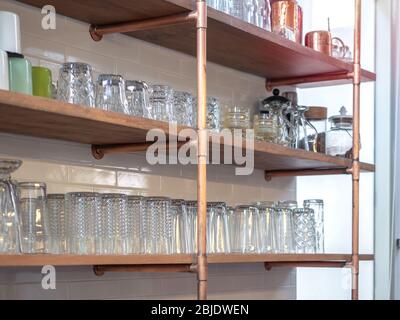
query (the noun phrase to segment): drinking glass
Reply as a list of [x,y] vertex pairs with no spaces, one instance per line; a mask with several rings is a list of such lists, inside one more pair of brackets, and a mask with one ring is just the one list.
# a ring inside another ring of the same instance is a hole
[[304,208],[312,209],[314,212],[315,225],[316,237],[316,252],[319,253],[323,253],[325,252],[324,241],[324,202],[325,201],[316,199],[317,200],[311,199],[313,200],[305,200],[304,203]]
[[[244,0],[230,0],[230,12],[229,10],[230,15],[231,15],[242,20],[245,20],[244,5]],[[247,0],[246,1],[247,3]]]
[[246,137],[246,129],[250,129],[251,128],[250,117],[250,108],[240,107],[235,106],[237,107],[231,107],[225,115],[225,128],[231,129],[234,132],[233,130],[237,129],[242,131],[242,135],[245,139]]
[[95,88],[92,73],[92,69],[90,65],[83,63],[66,63],[61,66],[58,80],[57,91],[57,96],[58,100],[75,104],[85,105],[91,107],[95,107]]
[[185,200],[171,200],[171,207],[170,207],[172,219],[172,244],[171,248],[170,253],[174,253],[179,254],[189,253],[188,242],[186,238],[186,229],[188,226],[186,207]]
[[254,116],[254,129],[255,139],[262,141],[274,143],[279,143],[279,128],[278,124],[275,119],[266,113],[261,113],[261,114]]
[[145,253],[145,238],[146,232],[145,234],[146,226],[146,203],[143,196],[128,196],[128,210],[129,220],[131,220],[131,227],[130,231],[132,234],[132,253]]
[[228,223],[228,217],[226,209],[226,203],[222,202],[212,202],[207,204],[207,244],[207,249],[208,253],[228,253],[231,251],[230,244],[230,239]]
[[270,0],[254,0],[255,4],[255,11],[256,9],[255,20],[256,18],[255,24],[259,27],[268,31],[271,31],[271,11]]
[[311,254],[316,253],[316,237],[315,226],[314,211],[311,209],[293,209],[293,216],[295,231],[295,238],[296,252],[298,253]]
[[259,212],[260,224],[259,222],[260,228],[260,233],[261,237],[260,250],[263,253],[275,253],[277,245],[276,244],[276,225],[275,221],[276,215],[274,202],[265,201],[263,202],[257,202],[253,204],[258,208]]
[[19,202],[20,227],[21,237],[21,248],[23,253],[48,253],[49,225],[46,203],[46,186],[44,183],[28,182],[23,182],[18,184]]
[[246,253],[260,253],[260,240],[259,217],[259,213],[257,208],[253,206],[237,206],[235,209],[234,218],[234,222],[233,251],[239,253],[245,254]]
[[294,200],[286,200],[282,201],[279,201],[278,203],[278,207],[284,208],[288,208],[293,210],[298,208],[298,202]]
[[229,241],[231,252],[233,251],[234,232],[234,214],[235,210],[233,207],[229,206],[227,206],[226,209],[227,220],[228,224],[229,236]]
[[179,91],[175,91],[174,94],[173,113],[173,117],[176,121],[178,125],[187,126],[192,126],[193,108],[193,97],[190,93],[186,92]]
[[141,81],[127,80],[125,83],[126,91],[126,95],[128,103],[129,114],[135,116],[139,117],[143,117],[144,113],[144,110],[148,108],[149,104],[149,97],[148,86],[146,82]]
[[131,215],[128,215],[127,207],[128,201],[127,195],[121,194],[101,194],[101,223],[99,233],[96,232],[96,252],[100,254],[126,254],[131,253],[132,249],[131,247],[132,239],[132,220],[130,219]]
[[195,201],[185,201],[186,210],[187,214],[187,218],[186,237],[188,244],[188,253],[193,253],[197,252],[197,202]]
[[[295,253],[294,235],[293,214],[293,210],[294,202],[286,203],[288,202],[279,202],[278,206],[275,210],[276,230],[276,236],[277,252],[282,253]],[[297,209],[297,202],[296,207]]]
[[75,192],[71,193],[67,193],[65,200],[65,207],[67,218],[67,232],[69,239],[70,250],[72,254],[78,254],[83,255],[96,253],[95,239],[101,239],[103,228],[103,220],[101,214],[101,197],[99,193],[85,192]]
[[96,84],[96,107],[108,111],[118,112],[120,113],[129,114],[128,102],[126,98],[125,86],[125,82],[122,76],[118,75],[108,74],[101,74],[98,78]]
[[[206,125],[208,130],[212,132],[220,132],[221,126],[221,109],[219,100],[213,97],[208,97],[207,100],[207,112]],[[197,98],[193,98],[193,113],[192,124],[191,126],[196,128],[197,126],[197,109],[198,107],[197,102]]]
[[14,160],[0,159],[0,253],[5,254],[13,254],[21,252],[20,243],[20,239],[19,208],[17,187],[17,183],[11,179],[11,173],[17,170],[22,165],[22,161],[18,160]]
[[149,88],[149,104],[148,108],[144,109],[144,117],[150,119],[169,122],[170,121],[176,121],[173,117],[173,103],[174,99],[173,90],[171,87],[164,85],[150,85]]
[[170,198],[162,197],[152,197],[146,199],[147,214],[146,215],[147,224],[146,229],[146,253],[151,254],[168,254],[170,253],[172,237],[172,223],[170,205],[171,207],[171,202]]
[[64,253],[68,251],[66,240],[66,225],[65,202],[65,194],[48,194],[47,197],[47,211],[49,219],[49,252],[55,254],[59,254]]

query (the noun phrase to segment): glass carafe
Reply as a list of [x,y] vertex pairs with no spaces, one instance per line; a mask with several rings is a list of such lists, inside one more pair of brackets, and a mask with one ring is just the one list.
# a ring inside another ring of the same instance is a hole
[[0,253],[5,253],[12,254],[21,252],[20,248],[18,207],[17,184],[11,180],[11,173],[17,170],[21,165],[23,161],[15,160],[10,160],[0,159]]

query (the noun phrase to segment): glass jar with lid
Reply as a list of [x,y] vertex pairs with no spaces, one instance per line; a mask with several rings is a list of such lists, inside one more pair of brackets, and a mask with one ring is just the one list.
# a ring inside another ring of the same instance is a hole
[[311,127],[311,131],[306,133],[308,134],[309,151],[321,153],[326,153],[326,141],[325,137],[327,130],[327,108],[323,107],[309,107],[305,114],[305,118],[307,121],[309,127]]
[[345,107],[340,108],[340,115],[333,116],[329,120],[331,123],[331,127],[330,131],[326,135],[326,152],[328,155],[341,157],[352,158],[353,134],[353,116],[347,115],[347,111]]

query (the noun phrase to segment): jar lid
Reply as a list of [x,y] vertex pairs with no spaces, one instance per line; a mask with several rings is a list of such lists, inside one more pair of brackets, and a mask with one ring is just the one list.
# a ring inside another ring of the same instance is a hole
[[327,118],[328,111],[326,107],[309,107],[308,111],[305,112],[305,118],[308,120],[326,120]]
[[278,89],[274,89],[273,92],[273,96],[269,97],[262,101],[263,105],[275,103],[286,104],[290,104],[290,100],[282,96],[280,96],[280,90]]
[[352,125],[353,123],[353,116],[349,115],[347,115],[347,109],[343,106],[340,110],[340,115],[333,116],[328,120],[330,121],[335,125],[345,124],[346,125]]

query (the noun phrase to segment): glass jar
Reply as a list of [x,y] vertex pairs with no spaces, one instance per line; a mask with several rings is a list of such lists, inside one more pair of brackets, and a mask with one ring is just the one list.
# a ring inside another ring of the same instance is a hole
[[234,135],[234,133],[237,130],[241,131],[244,138],[246,138],[246,129],[250,129],[251,128],[250,117],[250,111],[248,108],[244,107],[236,107],[238,106],[230,108],[229,109],[225,115],[224,127],[230,129]]
[[254,116],[253,124],[255,137],[256,141],[257,140],[273,143],[279,143],[278,137],[279,139],[279,132],[278,128],[279,128],[276,118],[272,117],[266,112]]
[[308,111],[305,113],[305,117],[308,122],[308,125],[311,126],[312,130],[311,132],[307,132],[308,138],[309,147],[309,151],[321,153],[326,153],[326,143],[327,121],[327,108],[323,107],[309,107]]
[[336,156],[341,157],[352,158],[353,136],[353,116],[347,115],[347,111],[345,107],[342,107],[340,111],[340,115],[334,116],[329,119],[331,123],[331,129],[326,135],[326,153],[331,156]]

